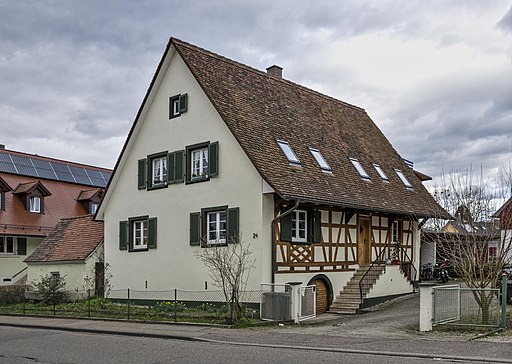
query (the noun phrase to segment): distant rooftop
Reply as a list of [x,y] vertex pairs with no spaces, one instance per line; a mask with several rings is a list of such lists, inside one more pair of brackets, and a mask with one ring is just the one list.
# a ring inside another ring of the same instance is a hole
[[111,177],[112,171],[108,169],[91,166],[30,154],[14,151],[4,149],[0,147],[0,172],[46,179],[99,187],[105,187]]

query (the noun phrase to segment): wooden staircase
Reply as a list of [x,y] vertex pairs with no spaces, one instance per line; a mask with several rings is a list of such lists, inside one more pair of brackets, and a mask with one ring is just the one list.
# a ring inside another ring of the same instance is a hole
[[384,264],[375,264],[373,266],[367,265],[361,265],[344,288],[340,292],[336,297],[329,309],[329,312],[340,314],[356,314],[362,304],[359,283],[362,277],[368,272],[365,278],[365,280],[368,284],[363,287],[363,300],[382,273],[384,268]]

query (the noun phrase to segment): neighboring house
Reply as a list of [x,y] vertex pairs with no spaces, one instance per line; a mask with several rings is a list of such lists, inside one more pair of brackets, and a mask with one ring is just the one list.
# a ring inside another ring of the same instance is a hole
[[509,252],[508,259],[509,262],[512,262],[512,197],[500,207],[492,217],[499,219],[499,224],[501,236],[501,241]]
[[32,284],[47,275],[56,275],[64,278],[66,283],[66,290],[73,290],[83,293],[87,288],[95,291],[103,288],[103,222],[93,220],[93,214],[81,216],[61,219],[55,227],[35,250],[25,260],[28,266],[27,275],[27,283]]
[[111,174],[111,170],[8,150],[0,145],[0,284],[11,284],[25,281],[27,273],[27,266],[24,261],[37,247],[61,218],[87,214],[95,212]]
[[[248,281],[248,289],[260,289],[261,283],[282,283],[296,281],[317,285],[317,306],[320,312],[330,309],[345,312],[340,291],[349,292],[354,286],[344,288],[350,280],[357,283],[373,261],[381,262],[392,256],[393,241],[401,241],[400,258],[418,268],[420,243],[420,224],[427,218],[449,216],[433,199],[423,186],[419,178],[395,150],[364,110],[283,79],[279,67],[273,66],[265,73],[176,39],[171,38],[120,155],[97,215],[105,224],[105,260],[111,266],[112,282],[116,289],[159,290],[175,288],[193,290],[213,289],[207,270],[194,255],[197,251],[227,244],[238,235],[250,246],[256,262]],[[413,287],[396,266],[381,266],[363,294],[367,300],[411,292]],[[409,278],[414,279],[411,268]]]

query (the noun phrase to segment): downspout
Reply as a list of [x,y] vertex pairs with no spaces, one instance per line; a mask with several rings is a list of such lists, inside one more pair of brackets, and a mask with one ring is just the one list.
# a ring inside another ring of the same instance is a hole
[[271,284],[275,283],[275,271],[276,255],[275,242],[276,244],[275,231],[275,226],[276,222],[285,216],[291,213],[298,208],[299,204],[299,200],[295,201],[295,205],[291,208],[273,219],[271,225],[272,242],[271,273]]

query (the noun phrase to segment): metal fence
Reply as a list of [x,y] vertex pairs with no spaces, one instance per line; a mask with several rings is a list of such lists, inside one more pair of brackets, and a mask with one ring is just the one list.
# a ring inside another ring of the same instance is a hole
[[260,308],[260,315],[262,320],[277,321],[284,321],[291,320],[291,286],[288,284],[261,284],[262,294]]
[[301,298],[300,305],[300,309],[299,320],[301,321],[309,319],[316,317],[316,285],[310,285],[308,286],[301,286],[299,289],[299,293]]
[[[111,318],[131,320],[151,320],[180,322],[189,321],[223,323],[228,315],[229,308],[224,295],[220,290],[199,291],[177,290],[179,289],[156,291],[124,289],[120,290],[111,290],[103,297],[94,297],[94,290],[74,291],[65,291],[65,302],[53,303],[44,303],[39,301],[37,292],[28,291],[19,304],[0,305],[0,313],[14,313],[95,318]],[[259,319],[259,309],[263,291],[253,290],[243,292],[240,300],[244,317]]]
[[447,324],[456,325],[491,326],[500,326],[501,308],[499,300],[499,289],[479,289],[461,288],[459,285],[433,287],[433,325]]

